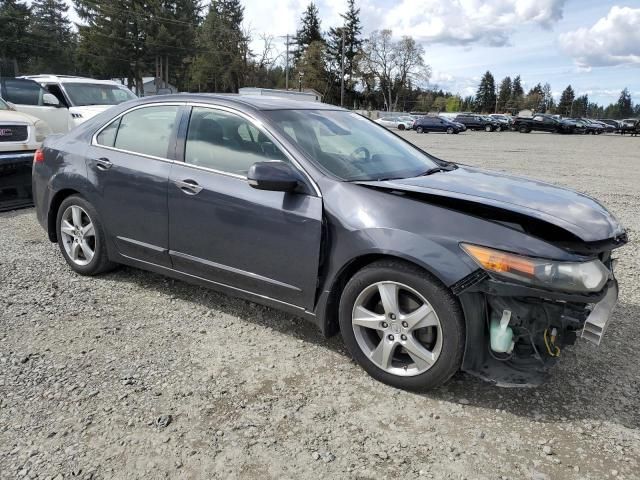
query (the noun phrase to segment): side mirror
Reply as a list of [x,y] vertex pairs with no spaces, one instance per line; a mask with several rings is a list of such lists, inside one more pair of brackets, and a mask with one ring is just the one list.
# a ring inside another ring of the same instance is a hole
[[253,164],[249,169],[247,177],[249,185],[256,189],[263,190],[272,191],[291,192],[298,186],[299,182],[298,176],[289,164],[282,161],[265,161]]
[[54,95],[50,93],[46,93],[44,94],[43,95],[43,104],[47,106],[59,107],[60,103],[57,97]]
[[10,110],[15,111],[16,111],[16,105],[11,102],[6,102],[6,103]]

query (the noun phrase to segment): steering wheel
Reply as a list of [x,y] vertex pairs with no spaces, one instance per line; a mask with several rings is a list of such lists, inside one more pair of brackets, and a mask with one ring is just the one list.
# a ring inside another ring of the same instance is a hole
[[[360,161],[366,161],[370,160],[371,157],[370,152],[366,147],[362,146],[357,148],[350,154],[350,156],[353,160]],[[364,158],[359,158],[358,156],[360,153],[364,153]]]

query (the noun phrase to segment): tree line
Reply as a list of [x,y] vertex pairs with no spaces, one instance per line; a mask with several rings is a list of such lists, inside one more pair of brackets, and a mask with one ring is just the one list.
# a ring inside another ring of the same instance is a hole
[[549,83],[535,85],[525,94],[520,76],[515,76],[512,81],[510,76],[505,77],[496,89],[495,78],[488,70],[482,77],[475,96],[468,99],[465,105],[468,110],[480,113],[509,113],[516,114],[525,108],[537,113],[559,114],[566,117],[611,118],[618,119],[640,116],[640,103],[634,106],[629,90],[626,88],[622,90],[617,101],[605,107],[590,101],[588,94],[577,96],[571,84],[565,88],[556,104],[552,93],[552,89]]
[[363,36],[359,9],[354,0],[347,0],[339,24],[324,29],[317,6],[311,1],[301,14],[298,30],[287,36],[287,55],[275,48],[282,39],[264,33],[256,35],[244,26],[244,7],[240,0],[214,0],[206,7],[198,0],[72,0],[73,7],[81,21],[76,27],[68,20],[69,6],[64,0],[0,0],[0,75],[44,73],[84,75],[99,78],[121,78],[133,91],[142,92],[142,77],[152,76],[174,86],[180,91],[233,92],[244,86],[271,88],[312,88],[322,94],[325,102],[344,105],[351,108],[427,112],[431,111],[516,112],[526,107],[537,112],[560,113],[564,115],[622,118],[640,114],[638,105],[633,106],[628,90],[623,91],[618,102],[605,107],[590,102],[587,95],[576,96],[572,88],[567,87],[556,105],[549,84],[537,84],[525,94],[520,76],[503,78],[498,87],[489,70],[482,77],[475,96],[462,97],[427,84],[432,71],[425,60],[424,48],[411,37],[395,38],[390,30],[373,31],[368,37]]

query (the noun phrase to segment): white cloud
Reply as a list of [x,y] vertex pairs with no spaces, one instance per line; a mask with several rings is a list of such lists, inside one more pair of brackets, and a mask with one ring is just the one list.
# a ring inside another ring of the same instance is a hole
[[510,36],[516,28],[526,24],[535,24],[547,29],[562,18],[563,10],[566,0],[424,0],[417,2],[413,0],[402,0],[402,2],[390,9],[383,20],[384,27],[392,29],[396,35],[410,35],[424,42],[463,45],[481,43],[493,46],[502,46],[508,44]]
[[627,64],[640,65],[640,8],[636,8],[613,6],[607,16],[600,19],[590,28],[580,28],[574,31],[561,34],[559,39],[562,49],[573,58],[578,67],[582,69],[588,69],[594,67],[623,65]]

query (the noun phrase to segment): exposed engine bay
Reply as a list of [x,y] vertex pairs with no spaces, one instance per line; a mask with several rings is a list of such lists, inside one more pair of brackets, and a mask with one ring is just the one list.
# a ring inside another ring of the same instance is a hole
[[[611,278],[601,293],[592,296],[564,295],[548,292],[547,296],[522,295],[521,287],[494,281],[482,271],[473,285],[466,285],[465,292],[459,295],[468,318],[467,347],[462,370],[502,386],[536,386],[544,382],[548,371],[560,359],[564,347],[574,344],[579,337],[598,346],[604,333],[611,313],[617,300],[617,282]],[[485,348],[476,348],[479,344]]]

